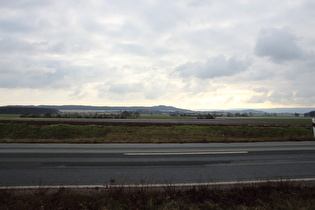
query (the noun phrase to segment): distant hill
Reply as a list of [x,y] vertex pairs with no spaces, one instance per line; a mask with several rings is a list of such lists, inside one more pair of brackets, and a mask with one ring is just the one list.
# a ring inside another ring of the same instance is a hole
[[303,114],[308,112],[313,111],[315,110],[315,108],[271,108],[267,109],[259,109],[259,110],[270,113],[298,113]]
[[[248,109],[230,110],[214,110],[212,111],[223,112],[240,113],[252,113],[256,114],[271,113],[297,113],[302,114],[307,113],[313,111],[315,111],[315,108],[269,108],[265,109]],[[210,110],[207,110],[208,111],[210,112]],[[206,110],[202,110],[205,111],[207,111]]]
[[93,106],[73,105],[64,105],[60,106],[46,105],[41,105],[37,107],[45,108],[56,109],[62,111],[109,111],[107,112],[115,111],[137,111],[141,113],[148,112],[146,113],[155,112],[187,112],[191,110],[176,108],[176,107],[160,105],[158,106],[147,107],[143,106]]
[[247,113],[262,114],[266,112],[262,111],[253,109],[246,109],[244,110],[227,110],[224,112],[239,113]]
[[198,111],[211,112],[219,112],[228,113],[226,112],[233,113],[248,113],[261,114],[265,113],[264,111],[252,109],[246,109],[242,110],[217,110],[213,111],[207,110],[200,110]]
[[[191,112],[191,110],[178,108],[171,106],[167,106],[163,105],[147,107],[148,106],[95,106],[73,105],[63,105],[59,106],[51,105],[29,106],[23,106],[18,105],[14,106],[8,106],[0,107],[0,114],[44,114],[49,113],[53,114],[59,111],[76,111],[89,112],[87,111],[96,112],[96,111],[103,112],[115,112],[130,111],[134,112],[136,111],[140,113],[159,113],[182,112]],[[302,114],[310,112],[315,110],[315,108],[269,108],[265,109],[251,109],[229,110],[198,110],[205,112],[214,112],[212,111],[220,112],[243,113],[263,114],[264,113],[297,113]]]
[[0,107],[0,114],[56,114],[58,113],[58,109],[40,107],[28,106],[6,106],[4,107]]

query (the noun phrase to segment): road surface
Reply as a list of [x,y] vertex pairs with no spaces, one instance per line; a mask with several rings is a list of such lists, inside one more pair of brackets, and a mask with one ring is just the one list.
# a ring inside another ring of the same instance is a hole
[[0,144],[0,187],[15,186],[80,185],[140,184],[166,184],[189,183],[221,182],[250,181],[278,179],[304,179],[315,178],[315,142],[272,142],[268,143],[219,143],[197,144]]

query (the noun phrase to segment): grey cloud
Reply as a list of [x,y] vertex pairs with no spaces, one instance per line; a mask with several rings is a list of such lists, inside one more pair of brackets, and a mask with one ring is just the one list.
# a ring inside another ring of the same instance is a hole
[[[253,90],[257,94],[250,100],[257,103],[267,101],[286,104],[298,102],[303,105],[315,100],[312,95],[314,55],[307,52],[314,50],[314,33],[312,29],[314,4],[309,0],[302,0],[298,2],[255,1],[217,1],[195,0],[173,1],[161,0],[145,1],[141,0],[129,1],[81,1],[16,0],[12,1],[0,0],[1,9],[0,24],[0,88],[35,88],[39,90],[67,89],[76,90],[70,97],[89,98],[96,101],[100,98],[114,98],[116,102],[141,99],[148,100],[167,98],[174,100],[174,96],[182,99],[191,95],[205,101],[204,95],[231,88],[237,92]],[[257,36],[257,31],[264,26],[285,26],[289,28],[263,28]],[[238,97],[246,97],[236,93],[234,102],[237,103]],[[147,66],[156,66],[157,70],[149,70]],[[223,55],[240,55],[241,57]],[[243,58],[247,55],[250,59]]]
[[269,80],[277,76],[277,72],[273,69],[252,69],[248,74],[247,78],[245,78],[249,81],[260,81]]
[[120,54],[124,53],[133,55],[145,57],[156,56],[162,56],[168,54],[173,52],[170,49],[162,47],[157,46],[152,43],[152,45],[150,49],[147,49],[149,48],[139,44],[126,44],[123,43],[115,45],[112,48],[112,52],[116,52]]
[[39,1],[35,0],[16,0],[14,1],[0,0],[0,3],[2,7],[13,8],[19,8],[23,9],[26,8],[30,8],[46,6],[51,4],[51,1],[49,0],[43,0]]
[[259,95],[255,95],[251,97],[251,98],[246,101],[248,103],[262,103],[266,102],[268,97],[267,94],[263,94]]
[[128,53],[136,55],[138,55],[142,56],[147,54],[145,48],[143,48],[143,46],[135,44],[118,44],[112,49],[115,50],[121,53],[121,52],[124,53]]
[[42,51],[47,48],[48,42],[32,42],[16,39],[13,38],[9,39],[4,39],[0,40],[0,53],[4,54],[15,53],[22,53],[22,54],[26,53],[29,55],[36,52]]
[[175,68],[175,72],[176,72],[182,77],[194,77],[202,79],[208,79],[217,77],[228,76],[234,75],[240,72],[246,71],[249,66],[250,66],[250,62],[246,59],[239,59],[235,57],[225,58],[227,57],[220,55],[222,56],[218,56],[210,58],[205,62],[188,62],[179,66]]
[[15,1],[0,1],[1,9],[0,24],[1,34],[9,33],[10,34],[15,33],[23,36],[28,33],[34,31],[38,31],[42,29],[43,25],[41,24],[41,20],[46,18],[50,14],[41,12],[51,5],[51,1],[22,1],[19,0]]
[[267,88],[263,87],[258,87],[260,88],[256,88],[252,89],[256,92],[261,93],[268,93],[269,91]]
[[298,92],[294,95],[297,97],[300,98],[306,98],[304,99],[309,98],[315,98],[313,89],[312,88],[309,90],[302,90],[296,91]]
[[272,61],[277,62],[295,59],[303,57],[303,50],[299,47],[297,43],[298,39],[296,35],[293,34],[286,28],[279,29],[275,28],[265,28],[267,29],[262,29],[256,42],[255,48],[254,50],[256,55],[260,57],[269,57]]
[[206,6],[210,3],[206,0],[194,0],[190,2],[189,5],[195,7],[202,6]]
[[293,104],[295,100],[295,97],[293,92],[289,90],[274,90],[276,91],[272,91],[269,93],[263,93],[259,95],[255,95],[253,96],[245,102],[252,103],[263,103],[268,101],[275,104]]
[[[121,100],[129,99],[134,98],[140,99],[153,100],[169,94],[173,95],[176,91],[176,84],[171,83],[167,78],[168,77],[166,73],[164,74],[162,70],[158,69],[154,66],[148,67],[125,66],[120,68],[125,69],[120,73],[120,77],[115,80],[111,79],[101,84],[96,86],[95,89],[100,97],[104,98],[108,97],[118,99],[120,96]],[[135,68],[140,69],[139,74],[135,75],[130,75],[130,71]],[[132,80],[128,79],[128,77],[132,77]],[[155,72],[154,76],[151,75]],[[147,73],[150,71],[151,73]]]
[[247,83],[251,83],[254,88],[251,89],[257,93],[245,102],[252,103],[260,103],[269,102],[273,104],[287,105],[308,106],[314,106],[315,97],[313,88],[314,84],[314,71],[312,67],[311,63],[303,64],[302,65],[300,61],[296,66],[292,66],[293,64],[289,66],[287,65],[281,68],[277,67],[271,69],[279,74],[276,74],[268,80],[260,81],[252,81],[248,80]]
[[26,22],[19,21],[15,20],[1,20],[0,18],[0,29],[3,31],[11,33],[12,32],[23,32],[23,33],[31,31],[34,27],[33,25],[29,24]]
[[173,29],[180,23],[185,20],[185,16],[186,16],[183,12],[178,6],[175,1],[167,1],[167,3],[162,1],[156,1],[156,3],[152,5],[149,9],[150,10],[146,10],[145,14],[148,26],[150,26],[154,31],[158,31],[159,33],[162,31]]
[[52,43],[47,50],[48,52],[60,54],[70,54],[68,53],[75,54],[90,51],[88,50],[90,49],[82,44],[80,44],[73,42],[55,42],[57,43]]
[[315,95],[312,87],[313,83],[312,74],[301,75],[297,76],[293,81],[278,82],[282,80],[276,79],[272,80],[268,83],[261,83],[257,85],[262,87],[253,88],[251,89],[257,93],[250,98],[245,102],[252,103],[260,103],[269,102],[274,104],[293,105],[307,106],[314,105]]
[[[56,81],[52,78],[58,76],[54,73],[41,73],[39,74],[16,75],[9,74],[3,75],[1,75],[0,83],[0,87],[3,88],[24,88],[37,89],[56,88]],[[63,88],[67,85],[65,84],[61,84]]]
[[284,91],[274,91],[268,96],[268,100],[274,103],[283,104],[284,104],[289,101],[293,101],[294,99],[294,95],[292,91],[288,90]]
[[[312,89],[314,82],[312,81],[306,81],[306,84],[294,84],[293,86],[297,85],[296,86],[294,89],[294,97],[296,104],[299,104],[303,106],[314,106],[315,97],[313,87]],[[300,82],[303,83],[303,81]]]
[[[313,105],[315,100],[314,89],[314,62],[312,62],[305,66],[302,65],[297,67],[296,66],[296,71],[299,73],[296,73],[294,78],[292,80],[291,87],[294,91],[295,93],[295,97],[302,99],[302,104],[304,99],[304,101],[311,100],[313,100]],[[298,72],[299,68],[298,67],[303,68],[304,70]]]
[[116,83],[114,84],[110,84],[109,87],[109,91],[118,94],[124,94],[137,92],[141,92],[143,89],[143,85],[138,83],[124,84],[126,83]]
[[75,54],[84,52],[88,52],[88,48],[83,45],[80,45],[76,43],[64,41],[64,42],[41,41],[36,41],[30,42],[30,41],[13,38],[6,38],[8,39],[4,39],[0,40],[0,54],[6,55],[11,54],[23,54],[25,58],[28,57],[40,54],[41,55],[43,55],[43,53],[48,54]]
[[159,77],[162,75],[155,75],[154,77],[150,77],[145,79],[145,84],[143,92],[143,94],[146,100],[147,99],[152,100],[157,99],[166,95],[174,95],[174,90],[176,95],[176,85],[172,84],[170,84],[168,80],[164,80],[166,79],[164,78]]
[[79,84],[83,84],[90,81],[84,75],[89,75],[90,69],[85,68],[71,65],[61,61],[54,61],[50,60],[45,62],[43,60],[39,62],[35,60],[28,59],[27,61],[17,61],[16,63],[0,60],[1,67],[0,72],[0,88],[19,88],[42,89],[54,89],[69,88],[74,85]]

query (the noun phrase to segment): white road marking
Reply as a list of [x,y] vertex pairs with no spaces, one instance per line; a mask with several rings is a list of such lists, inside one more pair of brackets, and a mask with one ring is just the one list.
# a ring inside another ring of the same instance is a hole
[[172,155],[212,155],[229,154],[248,154],[248,151],[219,151],[217,152],[154,152],[148,153],[142,152],[136,153],[124,153],[125,156],[155,156]]
[[[296,160],[297,161],[279,160],[267,160],[263,162],[262,161],[258,162],[259,161],[252,161],[248,162],[244,161],[235,161],[237,162],[231,161],[231,162],[227,164],[228,163],[219,163],[215,165],[221,165],[219,166],[226,165],[242,166],[257,165],[273,165],[282,164],[280,165],[289,164],[298,164],[296,163],[303,164],[310,164],[315,163],[315,161],[306,161],[300,160],[302,161]],[[209,164],[205,164],[205,166],[214,166],[210,164]]]
[[315,178],[299,178],[293,179],[295,178],[291,179],[281,179],[259,180],[251,180],[241,181],[219,182],[215,182],[193,183],[189,183],[167,184],[138,184],[122,185],[118,184],[112,185],[57,185],[35,186],[7,186],[1,187],[0,185],[0,190],[4,190],[2,189],[8,190],[12,189],[13,190],[26,190],[47,189],[58,189],[62,188],[69,189],[87,189],[104,190],[112,188],[137,188],[150,187],[154,188],[175,187],[186,187],[209,186],[219,186],[223,185],[227,186],[253,184],[275,183],[280,182],[310,182],[314,183],[315,182]]

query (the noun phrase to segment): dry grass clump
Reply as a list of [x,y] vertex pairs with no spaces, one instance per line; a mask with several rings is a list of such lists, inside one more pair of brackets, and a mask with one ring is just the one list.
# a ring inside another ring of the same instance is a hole
[[241,185],[230,188],[226,188],[203,186],[197,186],[186,189],[175,188],[171,185],[160,190],[152,190],[152,188],[142,187],[136,189],[132,189],[120,187],[110,188],[106,191],[92,194],[85,194],[81,192],[70,191],[66,189],[62,188],[53,193],[48,193],[47,189],[34,191],[33,193],[16,193],[12,191],[4,190],[0,191],[0,209],[98,209],[315,209],[315,186],[306,186],[299,183],[281,182],[273,182],[257,185],[245,186]]

